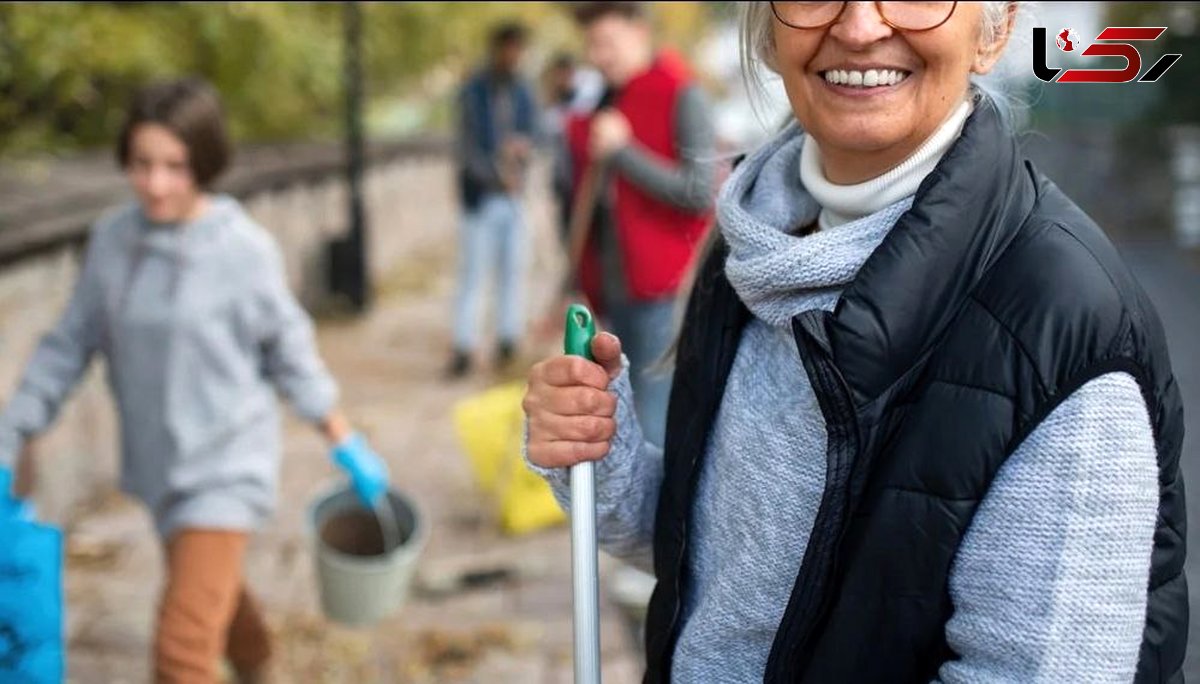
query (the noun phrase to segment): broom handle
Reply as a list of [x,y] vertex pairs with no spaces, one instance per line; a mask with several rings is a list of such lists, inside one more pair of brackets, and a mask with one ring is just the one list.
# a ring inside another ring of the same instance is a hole
[[567,277],[572,290],[576,284],[580,267],[589,237],[600,188],[601,175],[596,164],[589,164],[584,170],[577,192],[574,199],[568,225],[568,256]]
[[[598,550],[597,546],[594,465],[591,461],[573,465],[570,470],[574,631],[574,667],[576,684],[600,684],[600,646],[598,578]],[[581,305],[570,305],[566,315],[564,349],[566,354],[580,356],[592,361],[591,343],[595,333],[595,323],[589,310]]]

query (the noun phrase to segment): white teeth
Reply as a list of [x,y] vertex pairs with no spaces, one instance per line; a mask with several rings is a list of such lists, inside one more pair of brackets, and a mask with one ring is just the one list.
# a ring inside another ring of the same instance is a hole
[[908,74],[904,72],[893,70],[882,70],[872,69],[864,71],[831,69],[823,73],[827,83],[838,85],[847,85],[853,87],[878,87],[894,85],[904,80]]

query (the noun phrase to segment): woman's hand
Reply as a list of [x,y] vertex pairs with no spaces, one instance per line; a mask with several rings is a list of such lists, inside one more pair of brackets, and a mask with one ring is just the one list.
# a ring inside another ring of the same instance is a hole
[[577,356],[559,356],[539,363],[532,368],[523,407],[528,420],[527,454],[531,463],[544,468],[568,467],[581,462],[599,460],[609,453],[610,442],[616,430],[615,415],[617,399],[607,391],[610,382],[622,372],[620,340],[612,334],[602,332],[592,341],[593,362]]
[[321,422],[320,429],[326,440],[331,446],[335,446],[343,442],[353,434],[353,428],[351,424],[344,414],[340,410],[335,409]]

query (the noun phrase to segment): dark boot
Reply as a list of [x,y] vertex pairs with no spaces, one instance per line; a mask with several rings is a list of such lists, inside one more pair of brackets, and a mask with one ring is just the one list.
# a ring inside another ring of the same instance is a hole
[[445,372],[445,378],[451,380],[460,379],[467,375],[470,369],[471,361],[469,354],[462,351],[456,350]]
[[497,367],[501,369],[506,369],[512,364],[516,357],[516,344],[511,341],[504,340],[499,343],[497,348],[496,361]]

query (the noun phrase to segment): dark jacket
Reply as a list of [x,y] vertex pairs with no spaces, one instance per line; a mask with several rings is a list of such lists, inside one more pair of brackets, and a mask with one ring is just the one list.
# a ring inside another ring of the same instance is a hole
[[[459,93],[459,184],[462,203],[469,210],[476,208],[485,193],[504,191],[496,162],[505,135],[520,134],[534,142],[537,135],[537,104],[530,86],[520,77],[500,78],[490,69],[484,68],[470,77]],[[511,105],[510,116],[506,122],[500,120],[497,96],[507,97]]]
[[[808,545],[767,664],[765,679],[771,682],[928,682],[943,663],[956,657],[946,642],[945,625],[953,609],[947,588],[951,565],[974,513],[1004,461],[1056,406],[1087,381],[1109,372],[1126,371],[1138,380],[1148,404],[1159,459],[1160,511],[1154,539],[1148,610],[1138,670],[1138,682],[1179,682],[1188,629],[1183,488],[1179,465],[1183,429],[1182,408],[1156,312],[1099,228],[1021,155],[989,99],[983,99],[965,126],[961,137],[921,185],[913,203],[845,291],[834,312],[808,311],[793,320],[794,336],[828,427],[827,483]],[[751,316],[724,276],[725,247],[721,244],[702,267],[684,322],[668,416],[664,483],[657,514],[654,553],[658,584],[651,601],[646,634],[649,682],[668,681],[687,579],[688,518],[708,434],[715,417],[744,326]]]

